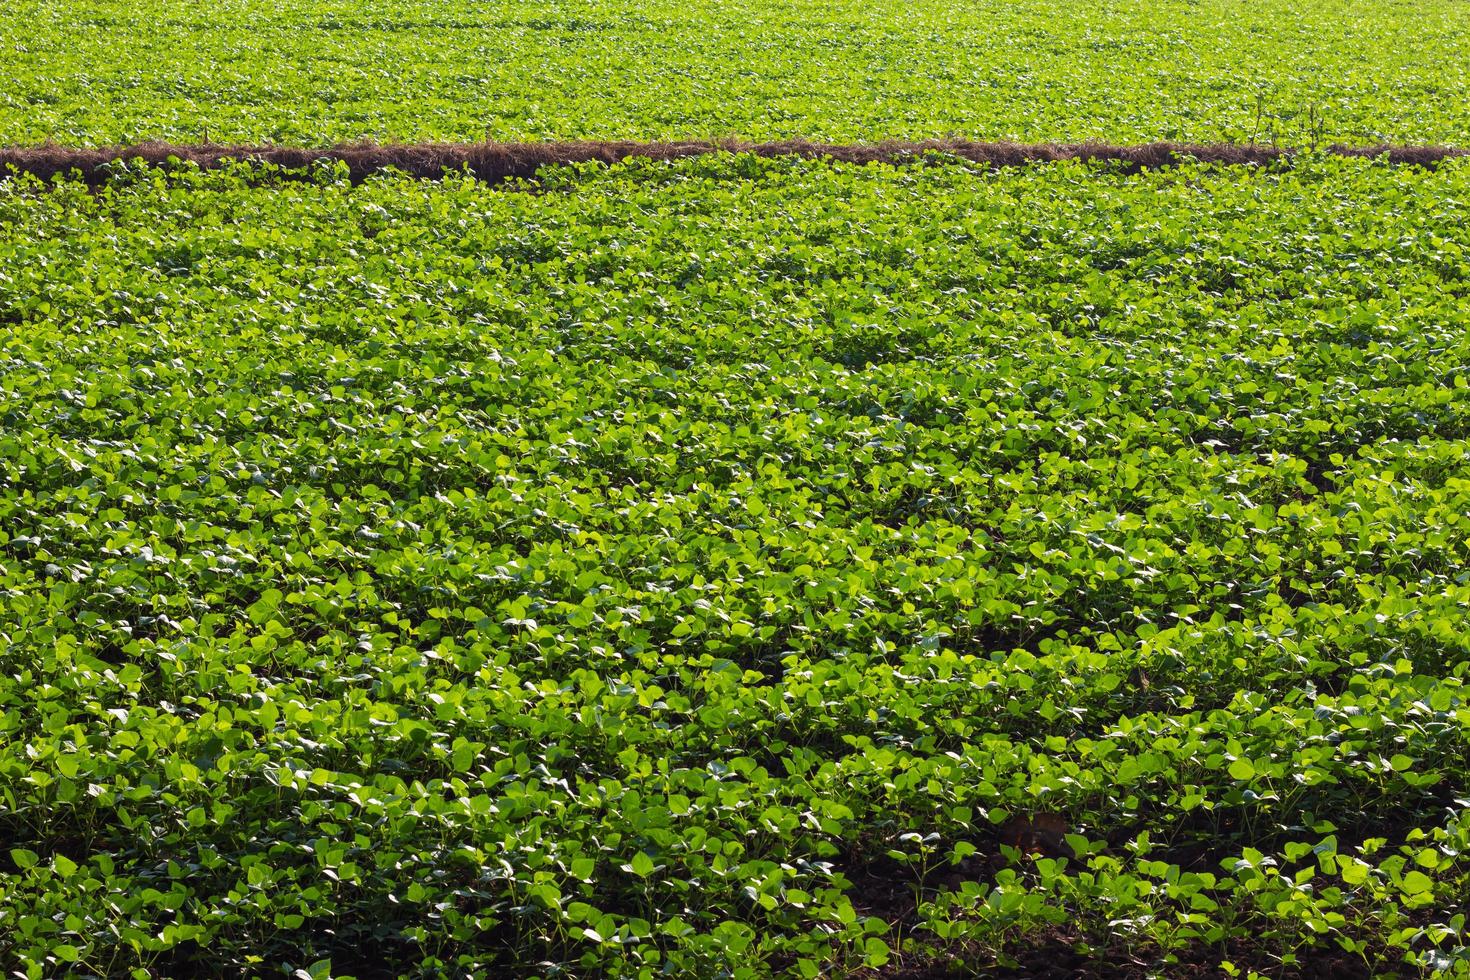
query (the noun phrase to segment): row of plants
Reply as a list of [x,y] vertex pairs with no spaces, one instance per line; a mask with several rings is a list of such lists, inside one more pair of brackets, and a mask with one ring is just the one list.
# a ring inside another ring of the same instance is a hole
[[1468,973],[1470,477],[1468,166],[1449,163],[1431,173],[1366,161],[1310,158],[1277,170],[1188,168],[1130,176],[1074,163],[993,175],[944,159],[902,169],[728,157],[548,171],[539,184],[492,188],[468,179],[278,182],[269,171],[122,168],[109,186],[0,182],[0,841],[0,960],[19,976],[183,974],[661,976],[836,976],[952,957],[974,972],[1059,949],[1144,971]]

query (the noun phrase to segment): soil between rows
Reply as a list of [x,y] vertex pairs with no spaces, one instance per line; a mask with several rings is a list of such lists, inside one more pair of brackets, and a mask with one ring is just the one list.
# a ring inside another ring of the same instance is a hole
[[[930,154],[941,154],[996,168],[1073,160],[1113,163],[1128,173],[1191,162],[1263,166],[1288,162],[1303,151],[1263,145],[1154,143],[1136,145],[986,142],[953,140],[893,141],[870,144],[830,144],[798,140],[762,143],[731,141],[644,142],[610,141],[451,144],[443,143],[381,145],[361,142],[317,149],[283,146],[188,145],[154,142],[122,147],[75,148],[56,145],[0,148],[0,175],[22,172],[46,179],[70,173],[95,186],[113,179],[118,161],[140,161],[157,166],[182,160],[209,169],[231,160],[246,160],[304,173],[318,162],[344,163],[355,181],[392,168],[419,178],[439,178],[449,172],[467,172],[487,182],[534,178],[540,168],[550,165],[598,162],[609,164],[636,157],[664,161],[721,153],[748,153],[763,157],[793,156],[863,164],[901,164],[921,161]],[[1387,158],[1391,163],[1432,167],[1447,159],[1465,156],[1469,151],[1456,147],[1387,145],[1369,146],[1333,146],[1319,151],[1342,157]]]

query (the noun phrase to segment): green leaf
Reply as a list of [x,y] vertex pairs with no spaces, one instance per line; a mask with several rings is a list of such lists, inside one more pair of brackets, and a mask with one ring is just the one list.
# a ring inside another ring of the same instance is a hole
[[454,747],[452,754],[452,764],[455,771],[462,773],[469,772],[476,758],[473,748],[467,743],[461,742]]
[[870,967],[879,967],[888,963],[891,956],[891,949],[883,939],[876,936],[868,936],[864,942],[865,964]]
[[1430,892],[1433,888],[1433,880],[1422,872],[1415,870],[1411,870],[1402,877],[1402,891],[1409,895],[1417,895]]

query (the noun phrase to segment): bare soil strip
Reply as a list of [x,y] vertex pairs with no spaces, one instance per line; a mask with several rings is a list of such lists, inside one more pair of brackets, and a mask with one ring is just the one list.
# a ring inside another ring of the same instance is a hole
[[[1130,173],[1193,161],[1214,164],[1262,166],[1287,162],[1301,151],[1262,145],[1153,143],[1140,145],[1080,144],[1032,144],[946,140],[842,145],[797,141],[750,143],[734,141],[682,142],[584,141],[578,142],[379,145],[365,142],[319,149],[279,146],[183,145],[153,142],[124,147],[70,148],[58,145],[0,148],[0,175],[15,172],[50,178],[59,174],[76,175],[93,186],[105,183],[115,175],[117,161],[142,161],[156,166],[184,160],[208,168],[232,159],[266,163],[301,175],[320,161],[345,163],[354,181],[391,168],[421,178],[440,178],[447,172],[464,172],[489,182],[533,178],[543,166],[591,162],[612,163],[632,158],[666,161],[716,153],[750,153],[762,157],[794,156],[857,163],[901,164],[920,161],[930,154],[942,154],[997,168],[1071,160],[1109,162]],[[1323,152],[1346,157],[1385,157],[1392,163],[1432,167],[1445,159],[1466,156],[1470,151],[1451,147],[1384,145],[1362,147],[1333,145]]]

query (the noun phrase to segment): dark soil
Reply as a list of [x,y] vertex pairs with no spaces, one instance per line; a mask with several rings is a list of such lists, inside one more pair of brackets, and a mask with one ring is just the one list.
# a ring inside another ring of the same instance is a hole
[[[1192,160],[1213,164],[1262,166],[1291,161],[1297,151],[1260,145],[1155,143],[1129,146],[1094,143],[1068,144],[1029,144],[956,140],[839,145],[796,140],[770,143],[585,141],[579,142],[379,145],[365,142],[318,149],[278,146],[181,145],[155,142],[123,147],[73,148],[57,145],[0,148],[0,175],[11,171],[49,178],[59,174],[74,174],[93,186],[113,178],[116,161],[142,161],[156,166],[184,160],[208,168],[232,159],[267,163],[304,176],[315,162],[344,162],[355,181],[390,168],[421,178],[440,178],[447,172],[466,171],[487,182],[534,178],[543,166],[591,162],[612,163],[635,157],[663,161],[716,153],[750,153],[763,157],[794,156],[858,163],[912,163],[936,152],[996,168],[1069,160],[1109,162],[1128,172],[1165,167]],[[1348,157],[1385,157],[1392,163],[1428,167],[1470,151],[1449,147],[1383,146],[1361,147],[1331,146],[1325,152]]]
[[[891,962],[880,968],[863,968],[850,975],[856,980],[937,980],[941,978],[1021,978],[1099,980],[1144,980],[1148,978],[1195,980],[1223,977],[1222,961],[1231,961],[1243,976],[1252,972],[1274,980],[1306,980],[1333,978],[1344,980],[1383,980],[1418,975],[1418,971],[1404,966],[1386,948],[1371,948],[1367,957],[1343,951],[1330,939],[1292,951],[1273,941],[1238,935],[1223,945],[1201,943],[1175,951],[1172,961],[1151,943],[1128,944],[1115,935],[1083,932],[1068,925],[1044,928],[1035,933],[997,939],[997,945],[965,943],[931,945],[919,929],[918,900],[944,890],[957,890],[968,880],[992,885],[999,870],[1013,866],[999,850],[1002,843],[1037,856],[1071,856],[1065,840],[1066,824],[1058,817],[1042,814],[1014,818],[993,833],[975,837],[976,853],[955,865],[942,861],[920,882],[914,870],[894,860],[872,841],[857,845],[840,855],[833,865],[851,885],[847,893],[857,913],[882,919],[893,927],[887,939],[894,952]],[[1215,869],[1229,847],[1214,848],[1186,833],[1184,841],[1162,851],[1159,856],[1184,868]],[[903,937],[918,938],[919,948],[900,951]],[[1228,840],[1234,839],[1228,814],[1219,828]]]
[[1158,977],[1172,980],[1202,980],[1226,976],[1219,965],[1226,959],[1234,963],[1243,977],[1251,971],[1276,980],[1385,980],[1401,975],[1383,961],[1371,966],[1360,957],[1329,946],[1299,949],[1289,964],[1259,948],[1196,947],[1179,955],[1176,962],[1167,963],[1153,950],[1110,947],[1077,952],[1078,938],[1060,929],[1025,938],[1009,949],[1004,963],[981,951],[962,947],[947,951],[898,955],[885,967],[858,971],[853,980],[954,980],[958,978],[1032,978],[1036,980],[1102,980],[1141,980]]

